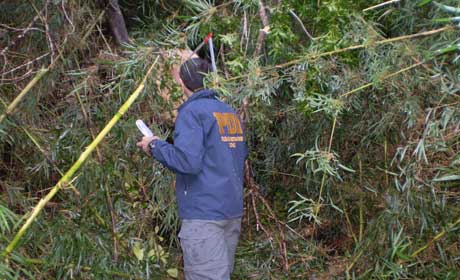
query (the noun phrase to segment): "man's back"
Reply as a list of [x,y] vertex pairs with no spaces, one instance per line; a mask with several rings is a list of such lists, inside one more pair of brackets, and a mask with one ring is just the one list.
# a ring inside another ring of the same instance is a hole
[[182,219],[221,220],[241,217],[243,209],[243,198],[242,189],[243,183],[244,163],[247,153],[243,130],[240,120],[231,107],[216,98],[216,94],[210,90],[202,90],[193,94],[179,109],[174,136],[174,147],[162,141],[157,141],[153,150],[154,157],[168,167],[176,172],[176,191],[179,208],[179,214]]
[[183,253],[185,278],[189,280],[213,279],[218,280],[229,280],[233,269],[235,253],[241,229],[241,220],[243,209],[243,185],[244,163],[248,153],[245,142],[242,124],[232,108],[216,98],[216,94],[211,90],[203,90],[203,76],[211,70],[208,62],[199,58],[191,58],[181,65],[179,72],[173,72],[173,76],[177,79],[188,99],[178,110],[173,144],[162,141],[157,137],[145,137],[137,144],[145,151],[150,153],[165,166],[176,173],[176,192],[182,225],[179,236]]

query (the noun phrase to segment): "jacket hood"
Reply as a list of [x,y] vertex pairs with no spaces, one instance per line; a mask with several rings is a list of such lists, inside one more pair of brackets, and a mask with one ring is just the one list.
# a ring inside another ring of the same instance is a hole
[[182,110],[184,107],[195,100],[203,98],[217,98],[218,94],[217,92],[211,89],[203,89],[193,93],[180,107],[179,105],[178,111]]

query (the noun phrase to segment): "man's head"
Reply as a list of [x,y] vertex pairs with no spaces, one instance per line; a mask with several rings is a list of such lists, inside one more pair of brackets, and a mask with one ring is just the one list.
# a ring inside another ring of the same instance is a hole
[[186,88],[193,92],[203,88],[203,80],[206,74],[210,72],[211,68],[210,64],[206,60],[199,58],[191,58],[182,64],[179,71],[179,75],[182,81]]

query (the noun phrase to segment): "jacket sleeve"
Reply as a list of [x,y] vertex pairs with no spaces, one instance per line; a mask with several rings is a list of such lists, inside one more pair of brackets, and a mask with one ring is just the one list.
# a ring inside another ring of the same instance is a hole
[[169,169],[175,172],[185,174],[196,174],[200,172],[203,166],[204,146],[203,128],[199,119],[193,112],[184,110],[179,115],[177,119],[174,135],[174,144],[170,144],[164,141],[159,140],[155,142],[155,146],[151,151],[153,157]]

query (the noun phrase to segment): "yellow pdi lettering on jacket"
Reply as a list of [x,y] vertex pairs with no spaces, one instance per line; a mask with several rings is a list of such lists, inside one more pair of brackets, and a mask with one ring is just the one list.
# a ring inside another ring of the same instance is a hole
[[[230,113],[222,113],[214,112],[213,114],[217,121],[219,127],[219,131],[220,135],[238,135],[242,135],[243,133],[242,127],[239,119],[236,114]],[[227,131],[227,134],[225,132],[225,127]]]

